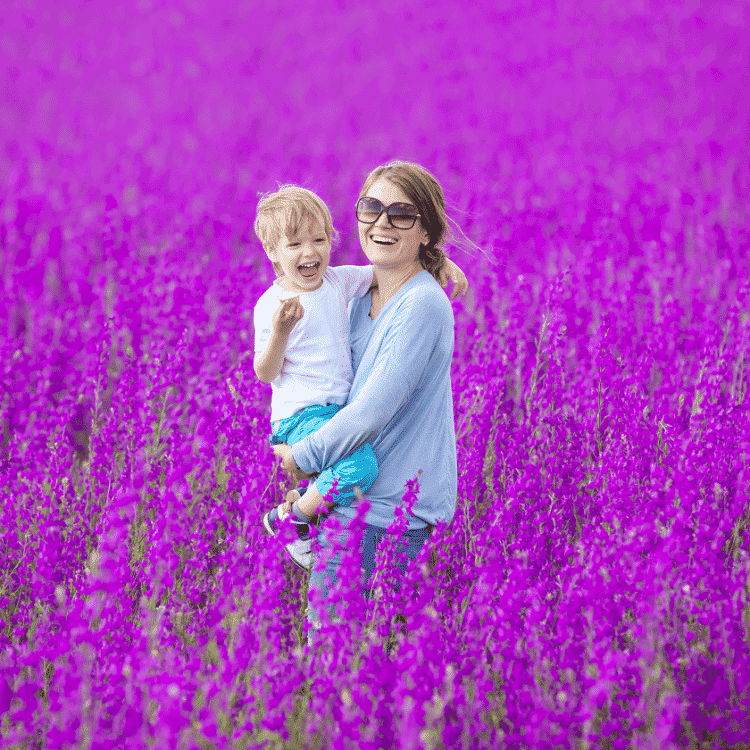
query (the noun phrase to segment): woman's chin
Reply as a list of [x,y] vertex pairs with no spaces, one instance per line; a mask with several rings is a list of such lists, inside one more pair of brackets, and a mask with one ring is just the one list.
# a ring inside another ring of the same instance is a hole
[[418,262],[418,256],[410,257],[403,253],[403,248],[399,248],[398,246],[382,247],[370,242],[364,249],[365,254],[370,262],[376,266],[395,269],[403,267],[405,270],[414,266]]

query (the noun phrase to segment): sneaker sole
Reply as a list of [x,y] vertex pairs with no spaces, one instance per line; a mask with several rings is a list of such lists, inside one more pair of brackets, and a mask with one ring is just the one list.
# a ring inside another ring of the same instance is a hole
[[295,544],[293,541],[292,543],[285,545],[285,549],[290,558],[296,566],[303,570],[308,571],[310,570],[312,555],[310,550],[300,553],[295,548]]
[[268,521],[269,511],[263,515],[262,520],[263,526],[267,533],[271,536],[276,536],[276,532],[272,529]]

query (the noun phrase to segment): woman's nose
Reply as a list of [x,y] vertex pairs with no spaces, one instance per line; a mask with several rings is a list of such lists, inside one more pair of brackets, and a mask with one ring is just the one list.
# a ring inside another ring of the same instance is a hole
[[391,225],[385,209],[380,215],[376,221],[375,224],[376,227],[390,227]]

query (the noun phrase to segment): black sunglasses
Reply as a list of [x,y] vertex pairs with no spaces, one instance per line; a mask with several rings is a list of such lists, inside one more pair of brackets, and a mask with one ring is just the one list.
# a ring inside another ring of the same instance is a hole
[[393,203],[386,207],[377,199],[369,197],[359,198],[356,208],[356,217],[360,223],[375,224],[385,210],[392,227],[399,229],[411,229],[420,215],[414,205],[407,203]]

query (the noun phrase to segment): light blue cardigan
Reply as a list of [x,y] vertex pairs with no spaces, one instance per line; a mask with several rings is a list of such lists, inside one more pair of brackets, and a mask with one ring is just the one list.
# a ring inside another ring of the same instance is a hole
[[[423,270],[410,280],[388,301],[374,321],[369,317],[371,294],[352,300],[349,309],[353,363],[355,375],[346,405],[320,430],[291,447],[297,466],[307,473],[318,472],[351,453],[362,444],[370,442],[378,461],[380,473],[366,496],[371,506],[366,518],[368,524],[384,528],[394,519],[394,509],[404,495],[406,481],[419,476],[420,491],[410,522],[410,529],[422,528],[440,519],[449,523],[455,514],[457,490],[457,459],[450,372],[454,343],[454,315],[447,295],[429,273]],[[356,503],[349,507],[336,506],[333,512],[345,519],[355,517]]]

